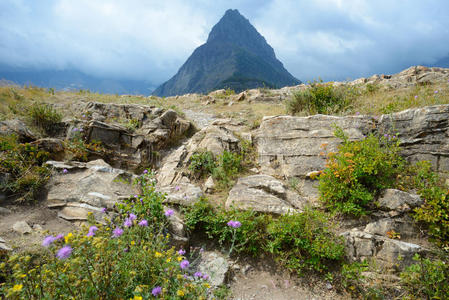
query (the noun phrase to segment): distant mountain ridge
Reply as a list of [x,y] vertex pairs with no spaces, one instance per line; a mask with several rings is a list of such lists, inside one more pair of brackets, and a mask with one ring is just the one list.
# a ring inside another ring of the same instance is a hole
[[206,43],[196,49],[179,70],[176,75],[156,89],[153,94],[159,96],[171,96],[189,93],[206,93],[216,89],[229,88],[237,91],[265,86],[275,88],[300,84],[302,82],[290,74],[276,57],[273,48],[268,44],[263,36],[236,10],[230,9],[212,29]]
[[54,88],[57,90],[88,90],[95,92],[114,94],[134,94],[149,95],[156,88],[150,83],[145,81],[118,79],[98,78],[76,70],[41,70],[26,68],[27,69],[4,66],[0,66],[0,80],[6,80],[19,85],[30,85],[48,88]]
[[433,66],[438,67],[449,68],[449,53],[448,55],[442,58],[441,58],[433,64]]

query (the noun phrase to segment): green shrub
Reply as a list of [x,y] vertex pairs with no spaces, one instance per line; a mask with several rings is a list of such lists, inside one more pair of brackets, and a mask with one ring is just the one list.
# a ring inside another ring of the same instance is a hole
[[416,253],[414,259],[417,263],[406,268],[400,275],[402,283],[408,293],[406,299],[449,299],[449,265],[447,261],[437,260],[432,261],[427,258],[422,258]]
[[266,248],[268,252],[272,253],[277,261],[286,266],[289,270],[301,273],[302,270],[313,270],[322,272],[327,269],[328,265],[342,260],[344,256],[344,247],[342,238],[335,235],[332,231],[329,225],[327,216],[319,211],[310,209],[306,209],[303,213],[291,214],[284,215],[275,220],[267,225],[267,243]]
[[415,213],[414,218],[418,221],[425,222],[429,227],[429,232],[435,242],[442,247],[449,247],[449,188],[445,185],[443,180],[436,173],[432,171],[432,166],[430,162],[419,162],[407,171],[414,176],[408,176],[410,182],[408,183],[410,187],[416,189],[421,197],[425,199],[425,203],[419,208],[415,209]]
[[94,155],[99,155],[103,157],[107,155],[108,151],[103,147],[99,141],[93,141],[89,143],[85,142],[85,139],[83,135],[83,128],[72,128],[73,132],[71,138],[65,142],[65,147],[66,151],[72,155],[71,160],[83,161],[86,162],[89,160],[89,156]]
[[194,177],[198,179],[211,174],[216,167],[216,163],[213,155],[212,152],[208,151],[200,151],[193,154],[190,159],[190,163],[188,168],[192,173]]
[[[234,208],[227,210],[220,208],[214,208],[205,198],[190,207],[185,208],[185,220],[187,227],[191,230],[200,230],[205,232],[209,237],[217,240],[220,245],[233,245],[236,252],[242,252],[257,255],[261,252],[271,253],[278,262],[299,274],[304,270],[325,271],[329,263],[340,261],[343,257],[343,244],[342,239],[336,236],[332,231],[326,215],[316,210],[308,209],[303,213],[286,215],[275,218],[269,215],[260,214],[250,211],[241,211]],[[230,220],[237,220],[242,224],[237,230],[227,225]]]
[[51,106],[47,104],[40,104],[34,103],[29,109],[28,114],[33,124],[44,131],[47,134],[51,134],[55,131],[55,127],[62,119],[62,115],[58,112]]
[[330,114],[342,111],[348,108],[353,99],[347,87],[335,87],[330,83],[323,83],[322,81],[318,82],[315,81],[310,84],[310,88],[296,92],[290,100],[286,102],[286,106],[287,112],[293,115],[303,111],[309,114]]
[[30,201],[35,200],[37,194],[41,188],[48,180],[50,176],[50,170],[42,164],[49,158],[49,153],[44,151],[40,151],[34,146],[28,143],[20,144],[15,134],[9,136],[0,136],[0,174],[3,174],[4,178],[0,178],[0,190],[9,194],[13,194],[13,196],[18,197],[19,201]]
[[258,214],[252,211],[242,211],[234,208],[227,210],[219,207],[215,209],[212,205],[205,197],[193,205],[184,209],[185,217],[185,224],[190,231],[199,230],[204,231],[209,238],[216,239],[219,244],[230,246],[233,238],[233,229],[226,224],[231,220],[237,220],[241,222],[241,227],[237,230],[234,243],[234,250],[237,252],[245,252],[254,255],[260,253],[263,238],[265,234],[265,225],[271,218],[270,216]]
[[343,140],[342,144],[340,145],[337,153],[329,153],[326,168],[319,177],[319,184],[320,198],[330,210],[359,216],[367,213],[368,206],[372,204],[374,199],[382,189],[393,187],[396,181],[396,177],[401,173],[404,167],[404,161],[399,155],[399,141],[395,138],[387,135],[379,137],[371,134],[362,140],[358,141],[349,141],[341,129],[337,128],[334,135]]
[[232,180],[242,171],[245,154],[246,152],[239,154],[225,150],[223,153],[215,158],[213,154],[209,151],[201,151],[193,154],[190,159],[190,163],[188,168],[197,180],[206,176],[212,175],[215,180],[217,180],[219,186],[226,188],[232,185],[233,181]]
[[230,152],[225,150],[222,154],[218,156],[216,160],[217,162],[217,167],[213,169],[212,174],[213,178],[217,180],[220,185],[226,188],[231,186],[233,182],[232,181],[236,176],[242,169],[242,155]]

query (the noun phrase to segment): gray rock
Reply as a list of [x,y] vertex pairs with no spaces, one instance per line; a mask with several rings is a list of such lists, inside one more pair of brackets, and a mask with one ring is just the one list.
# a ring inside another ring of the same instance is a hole
[[303,178],[310,172],[323,169],[325,164],[326,152],[336,151],[341,141],[334,136],[334,126],[337,125],[348,135],[350,140],[357,140],[361,139],[374,128],[375,123],[373,118],[366,116],[354,116],[340,117],[320,115],[305,117],[279,116],[275,117],[264,117],[261,124],[254,137],[255,143],[257,145],[258,155],[262,173],[287,177],[296,177]]
[[166,186],[158,187],[157,189],[159,192],[166,193],[166,198],[163,203],[185,205],[189,205],[193,204],[199,200],[204,194],[200,187],[190,183],[180,183],[170,186]]
[[271,176],[267,175],[252,175],[238,179],[236,184],[231,190],[225,205],[228,208],[232,206],[242,209],[254,209],[255,211],[279,214],[296,211],[296,209],[300,209],[305,205],[305,201],[296,194],[294,193],[289,193],[283,183]]
[[14,120],[9,120],[1,121],[0,124],[0,135],[5,135],[16,134],[18,137],[19,141],[24,142],[29,142],[36,139],[36,138],[35,134],[31,132],[31,130],[27,127],[25,123],[20,120],[16,119],[12,119]]
[[224,255],[218,252],[212,252],[204,251],[201,255],[199,266],[199,271],[209,276],[209,282],[211,286],[216,287],[226,283],[226,278],[229,271],[229,263]]
[[401,270],[412,262],[413,256],[417,253],[421,253],[425,250],[421,246],[414,244],[400,241],[377,235],[373,235],[356,229],[340,234],[344,237],[346,246],[345,248],[349,261],[361,261],[367,259],[374,259],[378,265],[390,270]]
[[15,223],[14,223],[12,227],[15,232],[22,234],[28,234],[32,232],[32,228],[29,226],[27,222],[23,221],[19,221]]
[[384,237],[388,235],[388,233],[393,231],[399,234],[401,238],[415,238],[419,236],[419,230],[415,227],[413,219],[409,216],[403,216],[405,217],[392,219],[393,218],[384,218],[374,222],[372,222],[366,225],[364,231],[371,234],[384,236]]
[[131,196],[139,193],[138,188],[131,184],[136,176],[125,171],[113,168],[107,164],[102,160],[98,160],[87,163],[64,163],[53,161],[46,162],[57,170],[68,169],[67,174],[60,171],[54,174],[47,185],[48,192],[46,201],[47,207],[57,208],[61,209],[59,217],[69,220],[85,220],[87,216],[87,211],[98,212],[104,207],[111,209],[114,204],[122,198]]
[[383,132],[389,134],[394,134],[399,137],[402,153],[410,162],[414,162],[422,160],[429,160],[433,165],[434,169],[442,173],[449,171],[449,141],[448,137],[449,127],[449,105],[436,105],[413,109],[410,109],[396,113],[381,116],[378,126],[379,132]]
[[9,247],[5,240],[0,237],[0,253],[5,252],[13,251],[11,250],[13,249]]
[[213,179],[212,176],[209,176],[204,185],[204,189],[205,193],[209,193],[213,192],[215,188],[215,184]]
[[381,209],[388,210],[394,210],[400,212],[405,212],[409,211],[413,208],[417,207],[423,204],[424,201],[418,195],[409,193],[394,189],[386,189],[378,200],[379,205]]

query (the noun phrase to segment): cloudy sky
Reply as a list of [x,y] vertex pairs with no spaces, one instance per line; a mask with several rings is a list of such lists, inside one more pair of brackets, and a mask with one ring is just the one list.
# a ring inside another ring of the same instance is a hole
[[103,77],[148,80],[156,84],[161,83],[173,76],[195,48],[204,43],[213,25],[217,23],[227,9],[236,8],[252,23],[274,49],[277,56],[294,76],[304,81],[320,77],[326,80],[343,80],[380,73],[395,73],[409,66],[419,64],[430,64],[449,53],[449,1],[445,0],[251,0],[244,1],[228,0],[156,0],[0,0],[0,65],[12,65],[25,68],[58,69],[74,68],[89,74]]

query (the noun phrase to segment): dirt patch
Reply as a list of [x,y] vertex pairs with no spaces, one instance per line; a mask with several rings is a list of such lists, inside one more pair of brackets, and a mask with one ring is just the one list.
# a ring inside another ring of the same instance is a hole
[[[9,210],[9,212],[0,216],[0,235],[13,250],[17,252],[38,250],[41,247],[42,239],[49,234],[65,234],[79,228],[72,223],[57,217],[57,211],[52,210],[41,204],[38,204],[33,206],[25,206],[9,205],[4,207]],[[21,234],[14,231],[12,227],[17,221],[25,221],[32,228],[32,232],[27,234]]]

